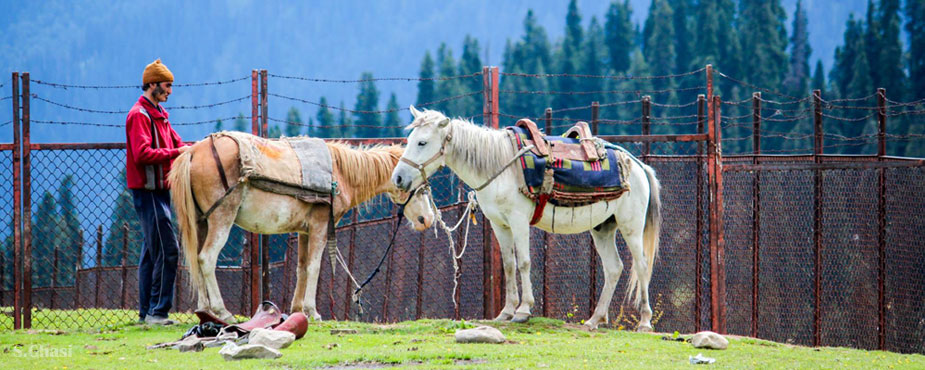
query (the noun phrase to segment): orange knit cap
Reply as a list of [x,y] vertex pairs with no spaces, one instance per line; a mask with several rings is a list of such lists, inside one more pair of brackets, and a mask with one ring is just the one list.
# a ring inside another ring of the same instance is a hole
[[143,84],[162,82],[174,82],[174,76],[166,66],[162,64],[159,58],[145,67],[143,74]]

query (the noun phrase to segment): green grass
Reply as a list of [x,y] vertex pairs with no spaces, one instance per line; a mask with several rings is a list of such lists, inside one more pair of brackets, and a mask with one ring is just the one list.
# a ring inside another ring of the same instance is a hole
[[[308,334],[283,351],[283,357],[275,360],[246,360],[227,364],[218,353],[219,348],[208,348],[202,353],[182,353],[170,349],[147,350],[145,346],[178,339],[189,325],[156,328],[124,322],[89,330],[57,331],[37,330],[0,333],[0,362],[3,368],[18,369],[47,368],[55,369],[110,368],[179,368],[191,369],[221,367],[246,368],[311,368],[354,365],[384,364],[423,369],[440,368],[551,368],[556,369],[675,368],[688,366],[688,356],[700,353],[717,359],[715,367],[732,368],[925,368],[925,356],[839,348],[806,348],[747,338],[731,338],[729,349],[722,351],[698,350],[687,343],[661,340],[661,335],[643,334],[607,329],[591,332],[557,320],[534,318],[527,324],[507,324],[485,323],[499,328],[509,341],[503,344],[456,344],[453,337],[454,330],[482,323],[441,320],[424,320],[385,325],[351,322],[311,322]],[[330,330],[336,328],[357,329],[357,334],[331,335]]]

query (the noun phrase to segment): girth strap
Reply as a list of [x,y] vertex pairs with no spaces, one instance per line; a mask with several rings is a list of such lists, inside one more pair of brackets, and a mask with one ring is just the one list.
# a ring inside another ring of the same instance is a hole
[[210,145],[212,154],[217,166],[218,172],[222,183],[225,190],[228,191],[229,187],[226,175],[224,170],[222,164],[219,154],[216,147],[214,143],[214,136],[210,134]]

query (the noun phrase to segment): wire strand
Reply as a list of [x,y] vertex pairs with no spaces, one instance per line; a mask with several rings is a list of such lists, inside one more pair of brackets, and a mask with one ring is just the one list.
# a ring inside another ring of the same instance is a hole
[[354,80],[332,79],[327,79],[295,76],[291,76],[272,74],[268,74],[268,76],[276,78],[311,82],[334,83],[356,83],[382,81],[444,81],[468,78],[476,77],[482,75],[481,71],[470,74],[464,75],[442,77],[422,78],[395,77],[381,78],[358,79]]

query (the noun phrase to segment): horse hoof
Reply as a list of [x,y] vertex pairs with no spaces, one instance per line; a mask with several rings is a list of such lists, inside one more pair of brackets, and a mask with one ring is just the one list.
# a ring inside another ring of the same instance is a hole
[[530,314],[516,313],[511,321],[517,323],[527,323],[529,320],[531,316]]
[[599,322],[593,320],[589,320],[582,324],[588,328],[588,329],[593,331],[594,330],[598,329],[599,323]]
[[497,316],[494,320],[495,321],[509,321],[511,320],[513,316],[510,314],[502,312],[502,313]]
[[652,326],[648,325],[641,325],[637,327],[636,331],[639,332],[648,333],[653,332],[653,330]]

